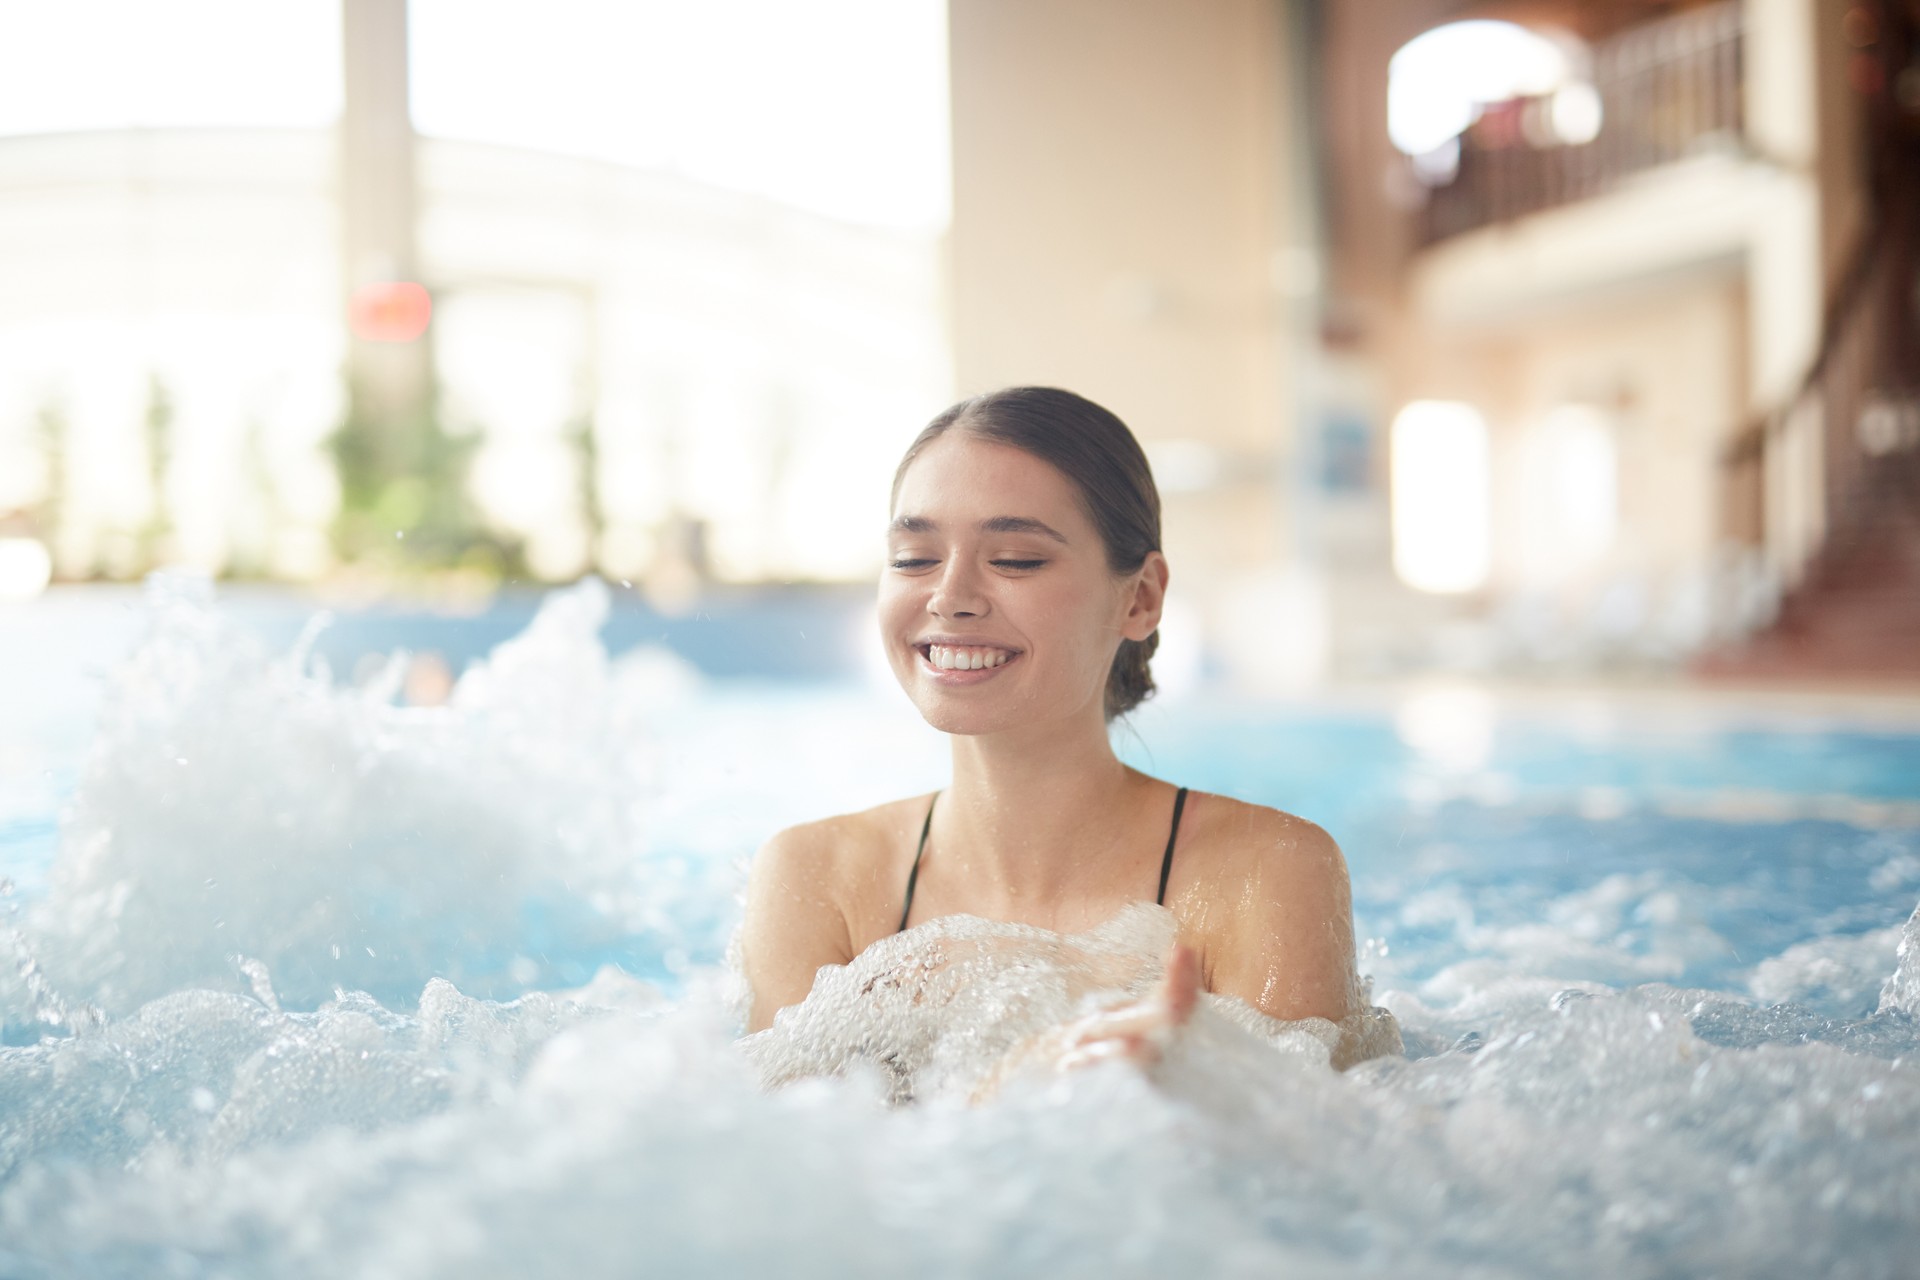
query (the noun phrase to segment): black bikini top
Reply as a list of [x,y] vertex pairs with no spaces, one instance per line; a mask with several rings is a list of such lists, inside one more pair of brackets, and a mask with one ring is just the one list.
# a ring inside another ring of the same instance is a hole
[[[1163,905],[1171,868],[1178,828],[1188,791],[1187,787],[1180,787],[1176,794],[1169,833],[1160,872],[1156,904]],[[930,829],[934,804],[938,795],[937,791],[930,802],[907,883],[901,919],[897,932],[906,928],[922,858]]]

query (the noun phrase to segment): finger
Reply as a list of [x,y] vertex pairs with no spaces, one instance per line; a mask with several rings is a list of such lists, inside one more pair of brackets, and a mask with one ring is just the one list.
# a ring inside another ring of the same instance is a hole
[[1073,1026],[1069,1042],[1079,1045],[1110,1039],[1151,1034],[1167,1026],[1170,1020],[1164,1003],[1156,998],[1150,998],[1086,1017]]
[[1147,1065],[1158,1060],[1159,1054],[1157,1046],[1146,1037],[1124,1036],[1095,1041],[1080,1047],[1062,1056],[1056,1063],[1057,1070],[1064,1073],[1100,1063],[1118,1060]]
[[1174,1025],[1184,1024],[1191,1016],[1197,1004],[1201,981],[1199,958],[1196,949],[1183,943],[1176,943],[1169,956],[1158,994],[1166,1013],[1167,1020]]

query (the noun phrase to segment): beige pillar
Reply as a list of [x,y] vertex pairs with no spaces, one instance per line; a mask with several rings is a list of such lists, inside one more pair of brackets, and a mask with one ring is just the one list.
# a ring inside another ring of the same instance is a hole
[[[361,285],[383,281],[417,281],[415,140],[409,114],[407,0],[342,0],[344,100],[339,133],[340,198],[345,296],[350,300]],[[364,410],[384,421],[411,421],[422,412],[430,382],[429,343],[424,339],[404,344],[367,342],[354,337],[350,342],[350,367]]]
[[1259,586],[1294,554],[1282,501],[1293,432],[1294,344],[1311,317],[1319,280],[1309,200],[1300,199],[1298,116],[1286,0],[950,0],[954,188],[951,246],[952,332],[957,384],[964,394],[1016,383],[1059,384],[1118,412],[1160,459],[1176,594],[1216,623],[1261,612],[1246,602],[1285,594]]

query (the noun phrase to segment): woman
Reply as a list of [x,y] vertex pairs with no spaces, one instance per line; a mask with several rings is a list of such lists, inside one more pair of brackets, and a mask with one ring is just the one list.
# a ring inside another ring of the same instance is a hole
[[[1100,406],[1063,390],[1020,386],[964,401],[943,412],[916,437],[896,472],[878,618],[894,674],[929,724],[952,736],[953,777],[947,789],[780,831],[757,854],[748,890],[739,957],[750,992],[749,1031],[771,1028],[780,1009],[821,1004],[842,1021],[889,992],[910,990],[902,1009],[986,999],[977,1018],[1003,1032],[990,1068],[971,1083],[988,1090],[1018,1069],[1122,1057],[1150,1064],[1206,992],[1275,1020],[1323,1019],[1343,1033],[1327,1040],[1339,1065],[1385,1047],[1355,971],[1348,876],[1338,847],[1319,826],[1276,810],[1178,787],[1122,764],[1111,749],[1108,725],[1154,691],[1149,671],[1170,572],[1160,548],[1159,501],[1145,456],[1124,423]],[[1015,987],[978,994],[1011,965],[1024,975],[1073,971],[1043,1014]],[[1153,929],[1116,943],[1108,926],[1157,920],[1165,943],[1144,967],[1121,963]],[[845,1046],[896,1067],[909,1053],[865,1026]],[[939,969],[958,964],[935,1000]],[[1100,986],[1124,993],[1088,1003]],[[850,987],[847,972],[873,970]]]

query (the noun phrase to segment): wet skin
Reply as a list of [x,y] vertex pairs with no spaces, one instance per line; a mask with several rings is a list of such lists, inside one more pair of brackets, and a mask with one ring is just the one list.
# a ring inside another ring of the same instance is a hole
[[[879,626],[893,672],[928,724],[952,736],[953,780],[937,804],[908,924],[961,913],[1074,933],[1093,928],[1130,902],[1154,895],[1175,787],[1123,765],[1112,752],[1102,704],[1107,673],[1121,639],[1144,640],[1158,625],[1168,579],[1167,561],[1155,551],[1135,570],[1117,574],[1071,480],[1033,455],[953,430],[930,444],[907,470],[896,497],[879,594]],[[1115,1056],[1150,1062],[1166,1034],[1189,1016],[1200,988],[1239,997],[1271,1017],[1344,1019],[1358,1005],[1348,880],[1338,848],[1322,829],[1292,815],[1214,795],[1192,793],[1181,824],[1166,904],[1180,921],[1180,939],[1152,996],[1051,1033],[1022,1056],[1066,1067]],[[765,1028],[777,1010],[804,999],[820,966],[842,964],[898,926],[902,892],[929,797],[919,796],[781,831],[756,856],[740,941],[753,997],[748,1029]]]

